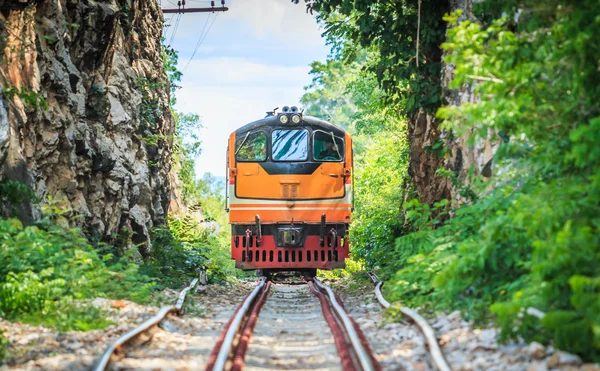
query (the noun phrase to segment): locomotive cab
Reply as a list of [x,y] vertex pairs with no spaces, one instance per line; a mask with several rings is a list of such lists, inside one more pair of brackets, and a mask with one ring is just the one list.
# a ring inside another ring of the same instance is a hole
[[232,232],[232,257],[239,269],[292,270],[306,270],[343,268],[345,259],[350,255],[347,232],[351,221],[352,201],[352,141],[350,135],[343,130],[325,121],[299,113],[293,108],[278,114],[273,114],[240,128],[230,135],[227,156],[227,205]]

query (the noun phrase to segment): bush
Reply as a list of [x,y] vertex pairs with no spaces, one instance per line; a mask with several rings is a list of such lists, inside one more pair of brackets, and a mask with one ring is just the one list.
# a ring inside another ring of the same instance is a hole
[[63,227],[46,219],[36,226],[24,227],[18,219],[0,220],[0,316],[9,320],[21,320],[28,323],[37,323],[56,327],[62,330],[82,330],[105,327],[108,323],[104,319],[102,311],[86,309],[82,310],[76,300],[87,299],[99,296],[115,298],[126,298],[142,302],[149,300],[153,285],[150,279],[139,275],[136,264],[120,262],[109,267],[105,262],[111,259],[110,255],[100,257],[78,229]]
[[355,157],[355,210],[350,232],[351,243],[353,255],[357,260],[364,259],[369,269],[377,266],[384,267],[390,263],[389,252],[393,251],[394,240],[402,227],[400,204],[402,197],[401,190],[407,169],[407,145],[405,133],[397,128],[389,132],[376,134],[367,146],[364,154]]
[[[488,27],[466,21],[449,30],[445,49],[453,51],[446,61],[456,66],[455,88],[480,77],[475,88],[482,101],[440,109],[440,115],[446,118],[445,127],[455,133],[473,132],[473,138],[486,138],[491,130],[503,140],[494,159],[495,166],[504,172],[495,176],[493,184],[473,188],[471,194],[481,194],[469,204],[457,209],[453,218],[440,228],[425,227],[418,219],[410,221],[421,229],[397,240],[400,258],[391,291],[398,298],[428,305],[434,309],[461,309],[465,315],[482,321],[496,315],[504,339],[519,338],[547,343],[551,341],[559,348],[579,354],[586,360],[600,361],[600,217],[597,211],[600,203],[600,158],[598,150],[600,127],[597,80],[600,74],[589,58],[597,60],[600,44],[594,41],[579,43],[572,40],[587,39],[595,27],[594,2],[585,1],[571,7],[550,6],[542,13],[524,13],[517,33],[505,18],[492,21]],[[531,306],[547,313],[541,321],[526,313]],[[524,9],[535,4],[524,1]]]
[[169,218],[167,225],[155,228],[153,232],[153,247],[151,254],[150,261],[143,266],[142,271],[149,275],[157,278],[158,282],[162,285],[173,287],[178,287],[198,276],[200,268],[207,270],[208,276],[211,281],[222,281],[235,272],[230,255],[228,232],[222,231],[216,236],[193,216],[189,214],[184,216]]

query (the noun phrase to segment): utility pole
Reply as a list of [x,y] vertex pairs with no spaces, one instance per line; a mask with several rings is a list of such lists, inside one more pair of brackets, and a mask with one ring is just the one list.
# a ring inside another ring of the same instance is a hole
[[199,8],[185,8],[185,0],[181,1],[178,1],[179,8],[175,9],[162,9],[164,14],[175,14],[182,13],[180,14],[190,13],[194,13],[217,12],[224,12],[229,10],[229,8],[224,6],[225,2],[224,0],[221,1],[221,7],[215,7],[215,2],[211,0],[211,7]]

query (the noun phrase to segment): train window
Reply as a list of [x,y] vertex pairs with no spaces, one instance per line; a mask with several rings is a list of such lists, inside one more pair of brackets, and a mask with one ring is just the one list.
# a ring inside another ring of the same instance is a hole
[[305,130],[273,130],[272,135],[272,156],[273,160],[282,161],[306,161],[308,157],[308,132]]
[[267,136],[266,132],[258,131],[259,132],[248,133],[240,136],[236,141],[236,161],[262,161],[266,160],[267,154],[267,150],[266,146]]
[[334,136],[332,132],[316,131],[314,133],[313,156],[316,161],[340,161],[343,159],[344,149],[344,143],[343,139]]

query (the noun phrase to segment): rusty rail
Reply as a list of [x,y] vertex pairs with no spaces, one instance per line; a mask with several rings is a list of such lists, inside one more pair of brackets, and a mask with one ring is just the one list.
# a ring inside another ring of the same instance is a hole
[[101,371],[105,370],[109,363],[111,358],[115,351],[130,340],[158,324],[170,313],[180,313],[187,293],[191,289],[197,284],[198,279],[194,279],[191,284],[182,291],[179,296],[176,305],[172,306],[166,306],[160,309],[156,315],[124,334],[109,345],[101,355],[92,369],[94,371]]
[[[434,330],[424,318],[418,314],[416,310],[401,306],[399,309],[401,313],[413,321],[421,331],[425,338],[435,367],[440,371],[451,371],[450,367],[445,359],[437,340]],[[385,308],[390,308],[390,303],[382,296],[381,288],[383,284],[374,273],[369,272],[368,274],[372,281],[376,284],[375,291],[376,296],[380,304]]]
[[[360,369],[364,371],[377,371],[381,370],[381,366],[377,361],[368,345],[365,338],[360,329],[345,310],[336,296],[330,288],[322,283],[316,278],[311,279],[319,290],[324,291],[327,295],[329,305],[332,309],[340,323],[344,333],[341,337],[336,331],[332,331],[337,347],[338,338],[345,342],[347,337],[349,343],[343,344],[346,348],[350,347],[354,353],[358,364],[353,365],[351,369]],[[349,368],[344,367],[346,350],[339,352],[342,360],[342,365],[345,370]],[[330,326],[335,326],[327,315],[324,316]],[[323,309],[324,315],[327,310]],[[320,300],[323,308],[323,301]],[[337,323],[336,319],[332,320]]]
[[[236,310],[230,320],[221,333],[216,344],[211,353],[206,369],[208,371],[220,371],[224,370],[231,353],[234,352],[234,357],[239,354],[242,358],[241,363],[243,367],[243,357],[247,348],[251,334],[262,306],[270,289],[271,284],[264,276],[257,286],[245,299]],[[234,340],[241,330],[241,337],[234,350]],[[238,354],[237,350],[241,345],[243,347]],[[245,322],[243,321],[246,316],[248,318]],[[255,299],[260,294],[259,300]],[[238,358],[238,366],[241,361]]]
[[267,299],[271,286],[270,280],[266,285],[256,304],[252,309],[245,324],[242,329],[239,341],[235,351],[231,371],[240,371],[243,369],[245,362],[244,360],[254,328],[257,322],[259,314],[263,306]]
[[356,369],[351,356],[350,351],[346,344],[343,331],[331,310],[331,309],[324,294],[317,288],[314,282],[308,281],[309,287],[313,293],[319,299],[324,317],[332,333],[338,354],[340,357],[342,369],[346,371],[355,371]]

